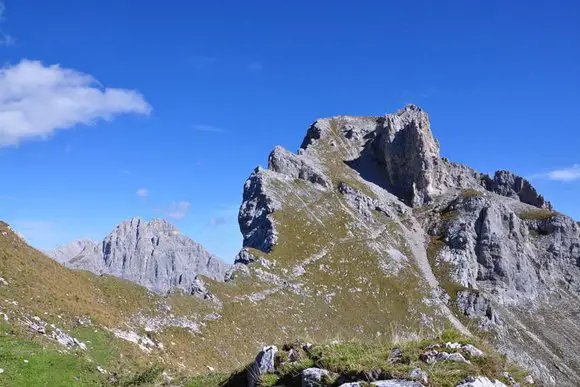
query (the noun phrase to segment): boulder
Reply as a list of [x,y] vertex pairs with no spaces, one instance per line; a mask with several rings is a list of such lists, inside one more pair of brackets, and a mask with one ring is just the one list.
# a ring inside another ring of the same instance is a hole
[[483,357],[485,356],[484,352],[474,346],[470,344],[466,344],[461,347],[462,351],[466,352],[467,353],[472,357]]
[[301,372],[301,387],[318,387],[322,385],[325,377],[329,375],[329,372],[326,370],[318,368],[307,368]]
[[491,380],[486,377],[480,376],[478,377],[470,377],[464,380],[461,384],[457,385],[457,387],[507,387],[505,384],[497,380]]
[[272,345],[264,347],[257,355],[254,362],[247,368],[246,373],[247,381],[249,387],[253,387],[257,386],[261,376],[266,373],[273,373],[275,370],[275,357],[278,351],[277,347]]
[[419,368],[415,368],[409,372],[409,379],[420,382],[424,384],[428,384],[428,373]]
[[496,171],[493,179],[486,175],[482,178],[482,183],[485,188],[490,191],[506,197],[514,198],[524,203],[540,208],[552,209],[551,203],[545,200],[543,196],[539,194],[529,181],[509,171],[502,170]]
[[246,264],[240,263],[236,263],[225,273],[224,277],[224,281],[227,282],[232,280],[238,277],[245,277],[250,276],[250,271],[247,266]]
[[[392,380],[372,381],[369,386],[378,387],[423,387],[421,383],[415,381],[401,380],[394,379]],[[368,383],[364,382],[352,382],[348,383],[340,384],[340,387],[363,387],[369,385]]]

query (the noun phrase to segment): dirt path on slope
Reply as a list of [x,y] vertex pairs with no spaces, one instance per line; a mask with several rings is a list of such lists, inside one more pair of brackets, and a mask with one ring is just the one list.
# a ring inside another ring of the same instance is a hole
[[[423,276],[433,291],[437,291],[440,288],[439,283],[433,272],[428,259],[426,249],[426,240],[424,231],[420,225],[415,220],[410,218],[412,224],[413,230],[409,230],[405,225],[399,222],[399,226],[404,233],[405,238],[409,244],[409,246]],[[456,329],[466,336],[472,336],[471,332],[462,324],[444,302],[439,300],[439,306],[444,314]]]

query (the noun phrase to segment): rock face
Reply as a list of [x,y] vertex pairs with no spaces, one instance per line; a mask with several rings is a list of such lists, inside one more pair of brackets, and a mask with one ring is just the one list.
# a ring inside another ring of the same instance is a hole
[[274,229],[272,220],[270,216],[281,205],[275,199],[268,195],[265,188],[265,181],[268,177],[262,173],[263,169],[257,168],[244,184],[243,200],[238,217],[239,226],[243,236],[243,245],[246,247],[252,247],[264,251],[269,251],[273,246],[277,239],[277,235]]
[[201,275],[221,281],[229,267],[201,246],[182,234],[166,220],[154,219],[148,222],[138,218],[120,223],[100,244],[88,241],[73,242],[67,246],[47,252],[47,255],[71,268],[90,271],[97,274],[107,274],[138,283],[155,292],[164,294],[176,288],[180,288],[191,293],[200,294],[200,289],[204,290],[203,285],[197,277]]
[[505,196],[520,200],[521,202],[542,208],[552,209],[551,204],[544,199],[531,184],[530,182],[508,171],[497,171],[492,179],[486,175],[484,178],[484,185],[487,190]]
[[390,184],[395,194],[408,203],[414,205],[420,205],[430,201],[432,196],[436,193],[437,188],[434,181],[439,158],[439,145],[433,137],[430,128],[429,120],[426,113],[416,106],[409,106],[395,114],[390,114],[386,116],[382,126],[377,129],[376,139],[373,143],[377,154],[377,159],[385,167]]
[[[414,290],[423,295],[422,301],[437,310],[415,317],[429,325],[445,318],[463,332],[467,331],[454,312],[476,321],[475,328],[493,332],[496,347],[548,384],[580,385],[580,331],[576,314],[580,307],[580,226],[572,219],[556,212],[528,181],[510,172],[499,171],[492,177],[441,157],[438,142],[433,136],[427,114],[417,106],[409,105],[398,112],[381,117],[359,117],[341,116],[318,120],[309,128],[300,150],[295,155],[278,146],[270,155],[268,169],[257,168],[245,183],[239,221],[245,248],[259,249],[280,272],[276,283],[282,286],[300,278],[313,278],[331,273],[344,281],[349,257],[355,257],[360,272],[355,274],[369,288],[371,274],[363,274],[367,260],[374,260],[374,270],[393,281],[410,281],[398,278],[404,273],[422,278],[423,283]],[[331,305],[341,290],[339,284],[333,288],[326,284],[316,293]],[[246,250],[236,262],[252,267],[260,264]],[[374,279],[374,287],[385,286],[381,279]],[[341,262],[341,270],[332,271],[334,262]],[[362,287],[352,284],[351,293]],[[408,314],[417,310],[409,305]],[[309,289],[296,284],[294,289]]]
[[325,188],[329,188],[331,184],[327,177],[313,165],[308,162],[306,158],[300,158],[282,147],[278,146],[271,153],[269,157],[269,169],[286,175],[293,178],[302,179],[320,185]]

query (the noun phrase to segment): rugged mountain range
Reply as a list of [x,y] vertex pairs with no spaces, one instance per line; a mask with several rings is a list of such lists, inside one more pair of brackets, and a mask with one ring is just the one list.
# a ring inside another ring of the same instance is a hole
[[[245,183],[239,221],[245,244],[231,267],[223,264],[165,222],[134,219],[121,224],[102,243],[78,242],[49,253],[53,258],[71,268],[112,275],[97,277],[63,268],[27,246],[9,231],[0,241],[1,265],[0,304],[9,321],[33,321],[32,315],[79,340],[74,321],[90,319],[90,332],[113,332],[115,348],[121,340],[139,349],[122,349],[122,358],[163,364],[169,377],[212,370],[227,371],[251,360],[259,347],[290,342],[398,342],[436,336],[450,327],[470,337],[480,336],[547,385],[580,386],[580,324],[580,226],[572,219],[555,211],[527,180],[503,170],[489,176],[441,157],[427,114],[412,104],[395,113],[377,117],[340,116],[318,120],[311,125],[297,154],[276,146],[268,158],[268,169],[257,167]],[[165,298],[118,281],[116,277],[128,279],[163,295],[176,286],[203,295],[205,299],[172,293]],[[93,352],[101,343],[88,348],[87,357],[110,370],[117,358],[109,356],[109,364]],[[449,374],[458,383],[471,369],[460,367]],[[52,271],[67,282],[42,276]],[[494,364],[494,369],[508,371],[508,364]],[[487,375],[511,383],[509,377]],[[446,365],[431,365],[430,372]]]
[[75,242],[45,253],[50,257],[70,268],[89,271],[96,274],[108,274],[140,284],[155,292],[164,294],[176,288],[180,288],[191,293],[198,291],[200,286],[199,274],[215,280],[223,280],[229,265],[225,264],[218,258],[207,251],[204,247],[183,235],[166,220],[156,219],[147,222],[139,218],[134,218],[120,224],[100,243],[84,240]]

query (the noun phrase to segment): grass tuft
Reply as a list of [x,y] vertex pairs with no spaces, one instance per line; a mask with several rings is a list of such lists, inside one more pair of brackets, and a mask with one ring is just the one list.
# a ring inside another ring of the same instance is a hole
[[546,209],[538,209],[536,210],[529,210],[521,212],[517,215],[523,220],[532,220],[541,221],[550,219],[558,215],[556,212]]

